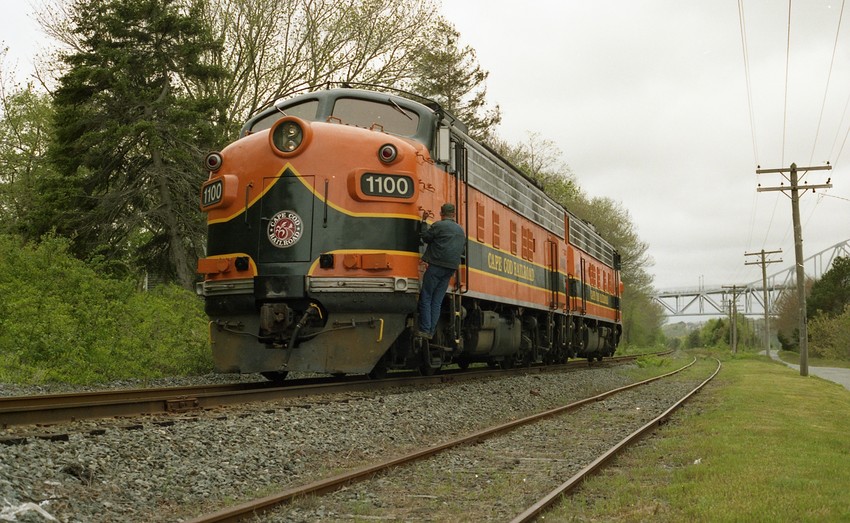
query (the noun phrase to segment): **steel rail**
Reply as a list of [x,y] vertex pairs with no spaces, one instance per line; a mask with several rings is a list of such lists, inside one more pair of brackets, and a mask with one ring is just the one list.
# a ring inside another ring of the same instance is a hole
[[271,384],[271,382],[248,382],[239,384],[205,385],[181,387],[123,389],[104,390],[21,396],[8,396],[0,397],[0,409],[27,408],[33,409],[43,406],[48,406],[64,402],[77,402],[96,403],[120,398],[157,397],[174,397],[180,395],[191,395],[207,393],[249,389],[254,386]]
[[537,516],[557,502],[563,496],[578,487],[584,480],[602,467],[615,456],[663,423],[679,408],[718,374],[722,365],[717,359],[717,367],[713,374],[686,395],[663,413],[629,435],[585,467],[571,478],[552,491],[510,522],[513,523],[523,523],[535,520]]
[[676,374],[694,365],[697,361],[695,357],[692,362],[674,371],[615,389],[559,407],[554,408],[472,433],[438,445],[418,450],[380,462],[364,466],[338,475],[313,482],[306,485],[294,487],[275,494],[246,502],[188,520],[183,523],[222,523],[237,522],[249,517],[266,512],[291,501],[296,498],[311,495],[321,495],[341,488],[347,485],[370,478],[379,472],[431,457],[443,451],[466,444],[477,443],[510,430],[570,411],[591,403],[599,401],[623,391],[639,387]]
[[[406,372],[403,377],[393,377],[380,380],[370,380],[363,376],[349,376],[342,378],[312,378],[287,382],[283,385],[267,382],[244,383],[217,386],[209,385],[147,389],[128,389],[47,395],[0,397],[0,427],[61,423],[82,419],[137,416],[143,414],[177,413],[229,405],[335,393],[381,390],[406,386],[416,386],[508,375],[514,373],[541,373],[588,366],[583,360],[576,360],[563,365],[522,367],[506,370],[447,371],[431,376],[414,376]],[[606,361],[620,363],[637,359],[638,355],[613,357]]]
[[365,389],[367,384],[370,388],[388,387],[386,383],[368,381],[364,376],[356,380],[347,380],[316,384],[279,386],[271,382],[260,382],[248,387],[201,387],[197,389],[178,388],[121,390],[92,393],[53,395],[49,397],[36,397],[31,404],[28,397],[19,397],[0,402],[0,426],[7,427],[20,425],[53,424],[83,419],[94,419],[116,417],[130,417],[145,414],[180,413],[213,408],[221,406],[343,392]]

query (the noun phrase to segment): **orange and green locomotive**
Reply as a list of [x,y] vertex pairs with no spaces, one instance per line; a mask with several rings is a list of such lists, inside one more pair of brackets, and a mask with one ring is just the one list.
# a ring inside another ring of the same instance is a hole
[[[614,353],[621,334],[619,256],[613,247],[492,150],[470,138],[464,125],[437,105],[386,93],[347,88],[318,91],[278,103],[245,123],[239,139],[205,160],[210,176],[201,188],[201,207],[208,216],[208,254],[198,263],[205,280],[199,286],[210,321],[210,338],[216,367],[223,372],[258,372],[279,379],[291,370],[338,374],[367,373],[380,377],[389,369],[416,368],[428,373],[452,362],[464,367],[476,361],[503,366],[541,362],[563,362],[569,357],[600,358]],[[458,222],[466,232],[466,255],[450,286],[433,340],[415,338],[418,291],[422,272],[420,232],[422,219],[432,220],[443,202],[456,204]]]

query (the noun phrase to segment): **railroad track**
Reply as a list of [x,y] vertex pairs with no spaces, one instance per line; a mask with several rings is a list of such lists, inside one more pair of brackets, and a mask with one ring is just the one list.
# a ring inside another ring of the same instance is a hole
[[292,380],[284,386],[268,381],[218,385],[133,389],[118,389],[88,392],[25,396],[0,397],[0,426],[7,427],[19,425],[52,424],[77,420],[159,413],[174,413],[245,402],[296,396],[312,387],[331,386],[352,382],[352,379],[325,379]]
[[[695,364],[696,359],[691,363],[673,372],[634,384],[612,390],[543,412],[481,430],[465,436],[330,477],[192,519],[191,523],[204,523],[242,521],[262,514],[262,521],[275,521],[274,510],[300,499],[331,493],[339,493],[342,488],[353,492],[361,482],[371,482],[353,495],[359,499],[364,492],[373,493],[387,487],[387,483],[402,483],[393,487],[396,499],[400,497],[406,486],[405,479],[387,480],[396,470],[420,466],[448,451],[469,448],[499,438],[510,438],[512,433],[520,432],[532,424],[555,423],[560,419],[571,419],[560,415],[568,413],[576,413],[622,394],[627,395],[642,387],[651,387],[659,381],[684,372]],[[699,378],[697,387],[687,386],[687,392],[660,413],[612,445],[606,447],[569,479],[544,495],[540,495],[514,521],[531,521],[618,453],[669,418],[671,414],[713,378],[720,370],[720,361],[707,379]],[[492,445],[504,454],[504,450],[529,445],[529,436],[520,433],[515,440]],[[410,472],[407,477],[410,482],[428,474],[428,472]],[[547,467],[556,461],[550,458],[539,458]],[[392,513],[392,517],[405,519],[405,515]],[[558,426],[554,433],[560,433],[565,429]],[[440,498],[426,494],[420,497]],[[456,492],[465,492],[465,488],[458,488]],[[383,486],[373,483],[383,481]],[[475,462],[478,458],[465,460]],[[434,491],[439,486],[431,486]],[[512,458],[512,462],[521,460]]]
[[[533,372],[548,372],[585,367],[589,364],[583,360],[576,360],[563,365],[519,368],[506,370],[447,371],[431,376],[417,376],[407,373],[381,380],[370,380],[363,376],[290,380],[281,383],[265,382],[142,389],[129,389],[76,393],[27,396],[0,397],[0,427],[6,428],[15,426],[56,424],[83,419],[136,416],[146,414],[181,413],[230,405],[316,395],[358,391],[372,391],[404,386],[416,386]],[[632,361],[639,355],[611,357],[606,362],[620,363]]]
[[545,511],[554,505],[565,495],[573,491],[586,479],[601,468],[612,459],[641,438],[668,420],[670,416],[715,377],[719,372],[722,365],[717,359],[717,366],[712,374],[662,413],[643,425],[603,453],[573,476],[538,500],[537,502],[513,519],[511,523],[522,523],[533,521]]

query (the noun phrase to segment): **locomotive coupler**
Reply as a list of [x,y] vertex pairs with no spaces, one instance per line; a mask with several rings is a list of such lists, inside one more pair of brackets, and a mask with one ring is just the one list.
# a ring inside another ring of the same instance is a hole
[[267,303],[262,306],[260,310],[260,336],[267,336],[277,334],[281,334],[293,323],[293,311],[286,303]]

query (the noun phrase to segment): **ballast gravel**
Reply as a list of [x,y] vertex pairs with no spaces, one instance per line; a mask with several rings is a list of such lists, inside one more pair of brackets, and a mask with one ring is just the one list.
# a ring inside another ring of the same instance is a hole
[[[358,482],[324,496],[300,498],[281,508],[264,514],[252,521],[267,523],[362,521],[376,520],[453,522],[458,521],[497,522],[511,521],[624,438],[666,411],[670,405],[692,390],[709,375],[713,362],[703,362],[680,374],[591,403],[575,411],[536,422],[476,443],[455,447],[425,460],[387,471],[369,480]],[[566,506],[574,502],[569,498],[562,501]]]
[[[429,443],[441,442],[499,422],[555,407],[593,394],[632,382],[619,368],[589,368],[576,372],[535,374],[418,388],[405,388],[369,393],[250,404],[238,407],[186,414],[178,417],[78,422],[54,428],[70,433],[66,442],[31,438],[24,444],[0,445],[0,521],[37,522],[106,522],[181,521],[225,506],[269,494],[296,484],[302,484]],[[319,514],[292,513],[288,521],[308,521]]]

